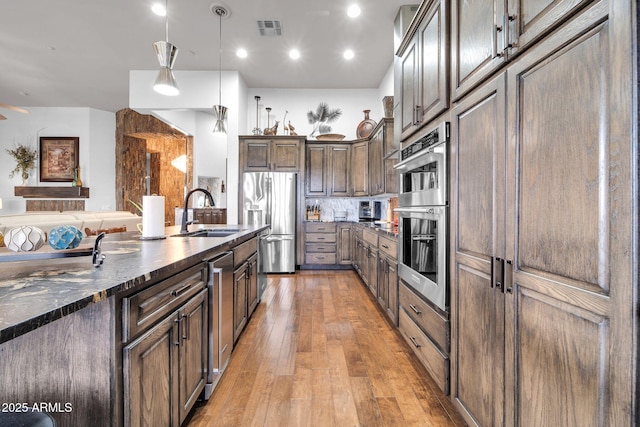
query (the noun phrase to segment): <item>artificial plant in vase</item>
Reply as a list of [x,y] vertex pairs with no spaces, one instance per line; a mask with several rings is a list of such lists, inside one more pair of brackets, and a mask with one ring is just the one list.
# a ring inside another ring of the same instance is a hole
[[307,116],[309,124],[313,125],[313,129],[309,136],[313,137],[317,134],[322,134],[331,132],[331,127],[326,124],[336,121],[342,114],[342,112],[340,108],[330,109],[327,103],[321,102],[316,109],[316,111],[308,111]]
[[10,172],[9,178],[13,178],[16,173],[20,173],[23,180],[22,186],[26,185],[29,175],[29,171],[34,168],[37,157],[37,150],[21,144],[17,144],[15,148],[6,150],[14,159],[17,163],[16,167]]

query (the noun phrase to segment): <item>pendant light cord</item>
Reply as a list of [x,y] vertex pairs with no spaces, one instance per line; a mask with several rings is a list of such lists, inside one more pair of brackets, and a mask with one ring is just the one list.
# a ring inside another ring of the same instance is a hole
[[223,9],[219,8],[217,12],[219,16],[219,104],[217,104],[221,106],[221,83],[222,63],[222,15],[227,13]]
[[168,15],[168,0],[165,0],[165,38],[167,43],[169,43],[169,34]]

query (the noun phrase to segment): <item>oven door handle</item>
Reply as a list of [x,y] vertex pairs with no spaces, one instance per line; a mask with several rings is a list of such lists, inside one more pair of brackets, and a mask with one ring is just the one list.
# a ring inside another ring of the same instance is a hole
[[411,239],[414,241],[432,241],[437,239],[436,235],[416,235],[411,237]]
[[394,208],[393,211],[401,214],[405,214],[404,216],[422,217],[423,218],[434,217],[438,218],[443,216],[445,212],[446,206],[431,206],[427,207],[423,207],[417,208],[406,207]]

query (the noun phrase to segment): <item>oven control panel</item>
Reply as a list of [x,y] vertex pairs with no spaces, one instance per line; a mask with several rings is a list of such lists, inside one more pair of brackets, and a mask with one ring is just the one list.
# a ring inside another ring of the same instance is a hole
[[404,160],[430,147],[444,142],[448,142],[450,137],[450,122],[443,122],[443,123],[431,131],[414,143],[410,145],[401,151],[401,160]]

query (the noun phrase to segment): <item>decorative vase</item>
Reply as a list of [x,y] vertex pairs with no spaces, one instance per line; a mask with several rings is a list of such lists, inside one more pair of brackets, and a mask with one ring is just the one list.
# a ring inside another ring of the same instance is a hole
[[82,187],[83,185],[83,183],[80,177],[80,166],[77,166],[74,170],[74,178],[72,184],[73,187]]
[[384,96],[382,102],[383,100],[383,106],[385,118],[392,118],[393,116],[393,112],[394,96]]
[[358,124],[356,132],[358,138],[365,138],[369,136],[375,127],[377,123],[373,120],[369,118],[370,110],[363,110],[364,116],[364,120]]
[[29,176],[29,175],[28,171],[24,170],[23,169],[21,176],[23,181],[22,182],[22,186],[26,186],[28,182]]
[[77,227],[70,225],[61,225],[53,228],[50,232],[48,242],[51,247],[58,250],[73,249],[79,245],[83,237],[82,232]]
[[21,227],[14,228],[9,231],[5,237],[5,243],[7,248],[15,252],[21,252],[36,251],[43,246],[46,239],[44,231],[37,227],[29,226],[19,226]]

